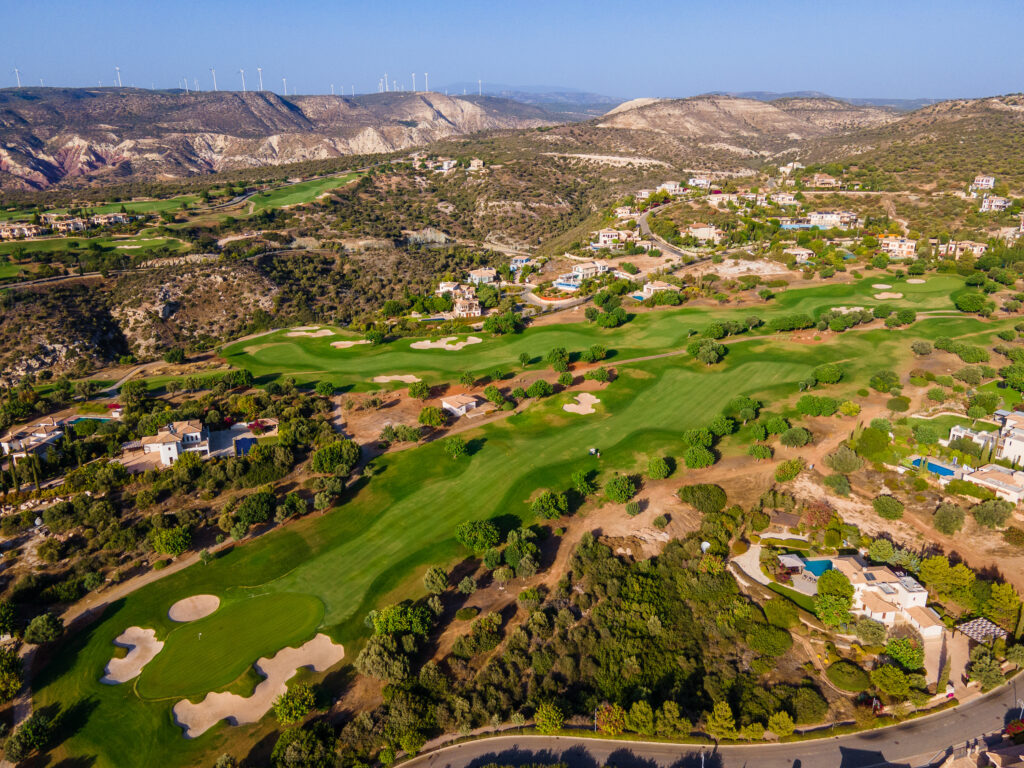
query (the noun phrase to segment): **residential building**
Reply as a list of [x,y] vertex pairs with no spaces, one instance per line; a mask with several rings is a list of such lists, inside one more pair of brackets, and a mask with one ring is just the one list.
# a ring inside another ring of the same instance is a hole
[[463,318],[480,317],[482,314],[481,306],[478,300],[474,297],[461,297],[454,300],[453,312],[454,318]]
[[709,175],[700,174],[690,177],[688,181],[689,186],[705,189],[709,189],[713,180]]
[[855,228],[859,221],[858,217],[855,213],[847,211],[816,211],[808,214],[808,220],[811,226],[826,229],[836,228],[845,229]]
[[442,409],[451,414],[457,418],[466,415],[467,412],[477,407],[478,401],[476,397],[472,395],[454,395],[442,399],[441,404]]
[[970,255],[977,257],[983,255],[987,249],[987,244],[970,241],[950,241],[946,243],[941,243],[936,239],[930,239],[929,242],[935,248],[938,255],[947,256],[958,260],[961,256]]
[[812,259],[816,256],[815,252],[807,248],[797,246],[785,249],[784,248],[783,254],[793,256],[796,263],[801,264],[805,263]]
[[580,281],[593,278],[608,271],[609,269],[608,265],[597,262],[584,262],[573,265],[572,273],[578,276]]
[[650,298],[657,293],[667,291],[679,293],[680,289],[678,286],[658,280],[654,280],[643,285],[642,294],[645,299]]
[[513,271],[520,271],[523,267],[532,265],[533,263],[532,259],[527,256],[513,256],[510,261],[510,269]]
[[718,244],[725,235],[723,231],[709,224],[701,223],[696,223],[689,226],[686,231],[688,235],[700,241],[705,242],[709,241]]
[[634,199],[637,201],[643,201],[648,199],[652,195],[652,190],[648,189],[642,189],[635,192]]
[[592,234],[596,235],[596,245],[599,247],[608,247],[614,244],[618,244],[620,240],[619,236],[620,234],[619,230],[609,228],[604,228]]
[[475,284],[489,284],[497,281],[497,271],[493,268],[485,267],[469,271],[469,281]]
[[143,437],[141,443],[144,453],[159,453],[160,463],[164,466],[171,466],[184,452],[194,452],[207,457],[210,452],[208,429],[198,420],[176,421],[159,429],[156,435]]
[[735,204],[739,202],[740,197],[738,194],[730,193],[723,193],[717,192],[709,195],[707,199],[708,203],[717,207],[730,203]]
[[803,169],[805,166],[798,162],[794,161],[778,167],[779,171],[782,175],[787,176],[799,169]]
[[972,472],[963,476],[964,480],[988,489],[992,491],[1000,498],[1018,505],[1024,498],[1024,471],[1012,469],[995,464],[987,464]]
[[778,193],[774,193],[770,196],[770,200],[775,203],[781,205],[796,205],[798,202],[793,193],[780,192]]
[[668,181],[659,185],[656,191],[661,192],[665,192],[671,195],[676,196],[683,194],[686,190],[678,181]]
[[75,217],[75,218],[53,220],[51,227],[54,231],[62,233],[75,232],[86,230],[88,223],[83,219]]
[[971,186],[974,189],[993,189],[995,184],[995,176],[978,175],[975,178]]
[[629,206],[619,206],[614,209],[614,214],[617,219],[627,219],[635,217],[638,214]]
[[[990,431],[976,430],[960,425],[954,425],[950,431],[949,441],[961,438],[970,440],[986,451],[991,451],[994,458],[1010,462],[1016,465],[1024,464],[1024,413],[1016,411],[997,410],[994,415],[1000,426],[998,430]],[[1015,483],[1024,478],[1024,473],[1000,478],[995,475],[986,475],[979,479],[998,479],[1005,483]],[[964,472],[963,479],[969,480],[981,470],[973,473]]]
[[0,239],[8,239],[25,238],[39,236],[42,232],[42,228],[37,225],[22,223],[4,223],[0,225]]
[[484,169],[484,162],[477,158],[472,158],[469,163],[468,170],[471,171],[478,171]]
[[886,566],[866,566],[858,556],[842,556],[831,559],[831,565],[848,577],[855,590],[851,612],[879,621],[889,627],[897,623],[906,623],[916,628],[923,638],[941,637],[945,628],[941,619],[935,611],[927,607],[928,594],[926,589],[911,576],[898,574]]
[[435,291],[435,295],[440,296],[444,295],[446,293],[453,293],[460,288],[459,282],[445,281],[440,282],[438,287]]
[[983,212],[999,212],[1007,210],[1011,206],[1011,201],[1007,198],[986,194],[983,198],[980,210]]
[[111,225],[127,223],[130,221],[130,217],[127,213],[114,212],[112,213],[98,214],[91,216],[90,221],[94,226],[111,226]]
[[0,448],[5,456],[9,456],[14,463],[32,453],[43,453],[65,434],[62,423],[48,416],[36,424],[12,431],[0,438]]
[[816,173],[808,180],[808,185],[817,188],[836,188],[840,186],[841,182],[834,177],[828,174]]
[[917,242],[898,235],[887,235],[879,238],[879,249],[893,259],[901,259],[914,258],[916,253]]

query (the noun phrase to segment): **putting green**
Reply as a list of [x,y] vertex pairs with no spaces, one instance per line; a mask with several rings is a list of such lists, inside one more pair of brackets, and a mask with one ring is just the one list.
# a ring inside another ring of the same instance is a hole
[[222,606],[210,616],[181,625],[166,636],[164,649],[143,669],[136,686],[137,694],[148,699],[182,698],[201,695],[228,685],[242,674],[259,658],[271,656],[283,647],[296,645],[310,638],[323,619],[324,608],[321,600],[309,594],[278,593],[258,596],[253,594]]

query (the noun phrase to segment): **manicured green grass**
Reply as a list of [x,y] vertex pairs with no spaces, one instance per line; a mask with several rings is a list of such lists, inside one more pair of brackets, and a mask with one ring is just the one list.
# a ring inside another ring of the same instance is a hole
[[10,254],[16,251],[21,251],[27,254],[38,253],[51,253],[86,249],[92,241],[98,242],[104,249],[122,250],[127,256],[143,251],[166,247],[177,250],[184,250],[190,247],[189,244],[175,238],[147,238],[143,237],[127,238],[98,237],[94,238],[82,237],[56,237],[48,239],[25,241],[12,241],[0,243],[0,253]]
[[361,175],[357,173],[351,173],[340,176],[336,176],[299,183],[266,193],[258,193],[251,198],[256,211],[271,208],[309,203],[326,192],[344,186]]
[[998,425],[989,422],[951,415],[945,415],[930,419],[924,419],[912,418],[908,419],[908,425],[912,427],[923,425],[930,425],[939,430],[942,439],[948,439],[951,428],[956,425],[967,427],[979,431],[995,431],[999,429]]
[[[601,401],[595,414],[579,416],[560,409],[572,396],[563,392],[509,417],[466,432],[471,454],[455,462],[446,456],[439,441],[377,458],[374,478],[361,482],[342,506],[324,515],[311,515],[242,545],[211,563],[172,574],[116,602],[99,622],[73,637],[37,677],[35,704],[88,709],[65,748],[71,755],[94,755],[96,768],[119,765],[119,755],[136,754],[138,764],[200,765],[227,740],[257,733],[261,726],[217,727],[195,740],[185,740],[170,719],[174,699],[143,700],[128,686],[103,686],[97,682],[113,648],[110,641],[128,626],[154,627],[169,643],[140,681],[140,691],[159,694],[236,684],[247,664],[312,632],[262,610],[232,623],[241,635],[255,632],[260,637],[235,644],[230,657],[224,655],[228,636],[222,629],[213,652],[207,654],[197,636],[199,623],[176,629],[166,616],[168,607],[179,598],[206,591],[223,596],[225,613],[270,595],[288,596],[288,612],[296,595],[304,595],[324,606],[319,628],[344,644],[351,660],[368,631],[363,620],[369,610],[403,597],[422,595],[421,575],[430,564],[451,564],[468,555],[454,542],[454,527],[464,520],[497,519],[504,528],[530,518],[528,498],[540,488],[567,489],[572,472],[596,469],[604,480],[614,471],[638,471],[652,455],[680,456],[680,431],[705,424],[736,395],[748,394],[772,405],[797,394],[797,384],[822,362],[842,362],[846,377],[826,393],[844,397],[857,391],[877,369],[903,366],[912,340],[946,335],[990,337],[1000,326],[964,316],[925,319],[906,330],[851,331],[819,344],[795,343],[784,335],[734,339],[724,362],[710,368],[681,355],[618,366],[619,378],[597,394]],[[364,383],[378,373],[416,373],[434,381],[454,379],[460,370],[512,369],[521,350],[539,358],[555,345],[577,351],[598,342],[617,352],[610,362],[686,347],[687,332],[730,310],[686,309],[644,314],[620,330],[604,331],[585,324],[539,327],[517,336],[487,340],[458,352],[410,350],[408,340],[377,348],[330,349],[337,337],[289,340],[280,333],[238,344],[228,350],[229,359],[249,366],[260,378],[291,374],[308,381],[326,376],[337,383]],[[679,469],[678,483],[699,482],[703,473]],[[601,449],[600,460],[587,452],[592,446]],[[733,309],[732,317],[751,313]],[[189,662],[200,669],[182,671]]]
[[813,616],[816,616],[813,598],[797,591],[774,582],[771,582],[766,586],[773,591],[789,599],[799,607],[805,610]]
[[165,647],[157,657],[145,667],[136,685],[137,694],[148,699],[180,698],[201,695],[229,684],[245,672],[256,658],[273,656],[284,645],[297,645],[311,638],[323,615],[323,604],[316,597],[306,594],[273,593],[261,596],[252,595],[222,606],[208,617],[180,625],[164,637]]

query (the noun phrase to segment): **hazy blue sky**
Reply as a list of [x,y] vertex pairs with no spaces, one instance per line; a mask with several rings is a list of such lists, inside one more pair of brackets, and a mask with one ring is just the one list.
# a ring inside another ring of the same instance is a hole
[[197,78],[203,91],[212,87],[209,67],[216,67],[220,89],[241,89],[238,68],[245,68],[248,87],[257,84],[256,66],[263,66],[264,87],[280,92],[285,75],[289,92],[326,93],[331,87],[375,92],[385,71],[408,89],[415,69],[420,89],[424,70],[430,73],[431,86],[482,79],[486,83],[564,85],[619,97],[691,95],[712,90],[817,90],[848,97],[939,97],[978,96],[1024,90],[1024,57],[1020,54],[1024,11],[1022,0],[832,0],[609,2],[601,0],[496,1],[420,0],[328,0],[175,2],[171,0],[52,0],[44,5],[6,0],[0,27],[0,85],[15,85],[13,67],[19,67],[25,85],[111,85],[119,64],[125,85],[177,87],[182,77]]

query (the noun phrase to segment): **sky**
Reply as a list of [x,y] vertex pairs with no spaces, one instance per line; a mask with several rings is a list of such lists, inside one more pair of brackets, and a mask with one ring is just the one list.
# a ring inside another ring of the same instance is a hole
[[49,0],[45,5],[7,0],[0,25],[0,87],[16,86],[14,67],[19,68],[23,85],[90,86],[116,84],[116,65],[125,86],[175,88],[186,78],[206,91],[213,87],[210,67],[215,69],[219,90],[242,90],[241,68],[248,88],[256,88],[260,66],[265,89],[291,93],[376,92],[385,73],[401,89],[423,88],[425,71],[434,90],[458,82],[494,83],[569,87],[619,98],[688,96],[711,91],[777,91],[814,90],[845,97],[926,98],[972,97],[1024,91],[1024,56],[1020,56],[1024,8],[1022,0],[829,0],[610,2],[603,0],[475,0],[288,0],[207,0],[203,2],[172,0]]

